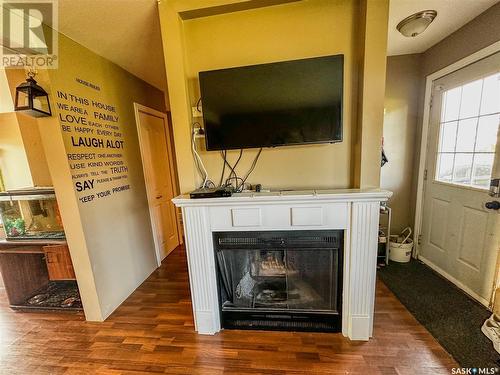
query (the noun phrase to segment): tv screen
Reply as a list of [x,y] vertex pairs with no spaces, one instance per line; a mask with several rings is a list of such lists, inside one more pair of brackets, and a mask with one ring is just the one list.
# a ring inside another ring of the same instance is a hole
[[329,56],[201,72],[199,76],[206,136],[206,150],[222,150],[319,143],[342,142],[343,55]]

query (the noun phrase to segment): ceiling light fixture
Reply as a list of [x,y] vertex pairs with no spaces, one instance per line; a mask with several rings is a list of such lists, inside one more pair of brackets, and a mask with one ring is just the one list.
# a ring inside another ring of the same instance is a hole
[[435,18],[437,16],[437,12],[434,10],[424,10],[411,15],[400,22],[396,27],[399,32],[406,37],[415,37],[425,31]]

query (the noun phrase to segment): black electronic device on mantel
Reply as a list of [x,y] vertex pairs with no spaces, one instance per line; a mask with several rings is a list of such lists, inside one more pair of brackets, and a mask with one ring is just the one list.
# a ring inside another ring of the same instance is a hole
[[201,72],[199,74],[207,150],[221,150],[268,147],[289,145],[342,142],[343,79],[343,55],[336,55],[256,65]]
[[190,199],[209,198],[214,198],[229,197],[232,195],[232,191],[230,188],[224,187],[220,187],[216,188],[202,188],[195,190],[190,193]]

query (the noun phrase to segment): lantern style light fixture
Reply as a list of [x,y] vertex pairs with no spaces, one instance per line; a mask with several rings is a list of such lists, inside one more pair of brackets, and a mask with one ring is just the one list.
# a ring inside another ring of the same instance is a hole
[[434,10],[424,10],[411,15],[400,22],[396,27],[399,32],[406,37],[415,37],[424,32],[427,28],[433,21],[437,15],[437,12]]
[[48,93],[40,86],[39,86],[34,78],[36,74],[35,72],[30,70],[27,74],[26,82],[21,83],[20,85],[16,87],[15,107],[15,111],[23,112],[33,117],[48,117],[52,115]]

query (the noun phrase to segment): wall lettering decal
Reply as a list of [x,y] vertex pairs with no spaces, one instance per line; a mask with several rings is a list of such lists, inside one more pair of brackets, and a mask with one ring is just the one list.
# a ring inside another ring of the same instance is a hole
[[80,96],[64,91],[58,90],[56,100],[59,121],[65,142],[69,146],[67,155],[72,175],[74,188],[81,203],[87,203],[99,200],[130,189],[127,163],[122,152],[126,147],[120,123],[120,115],[114,105],[93,99]]

